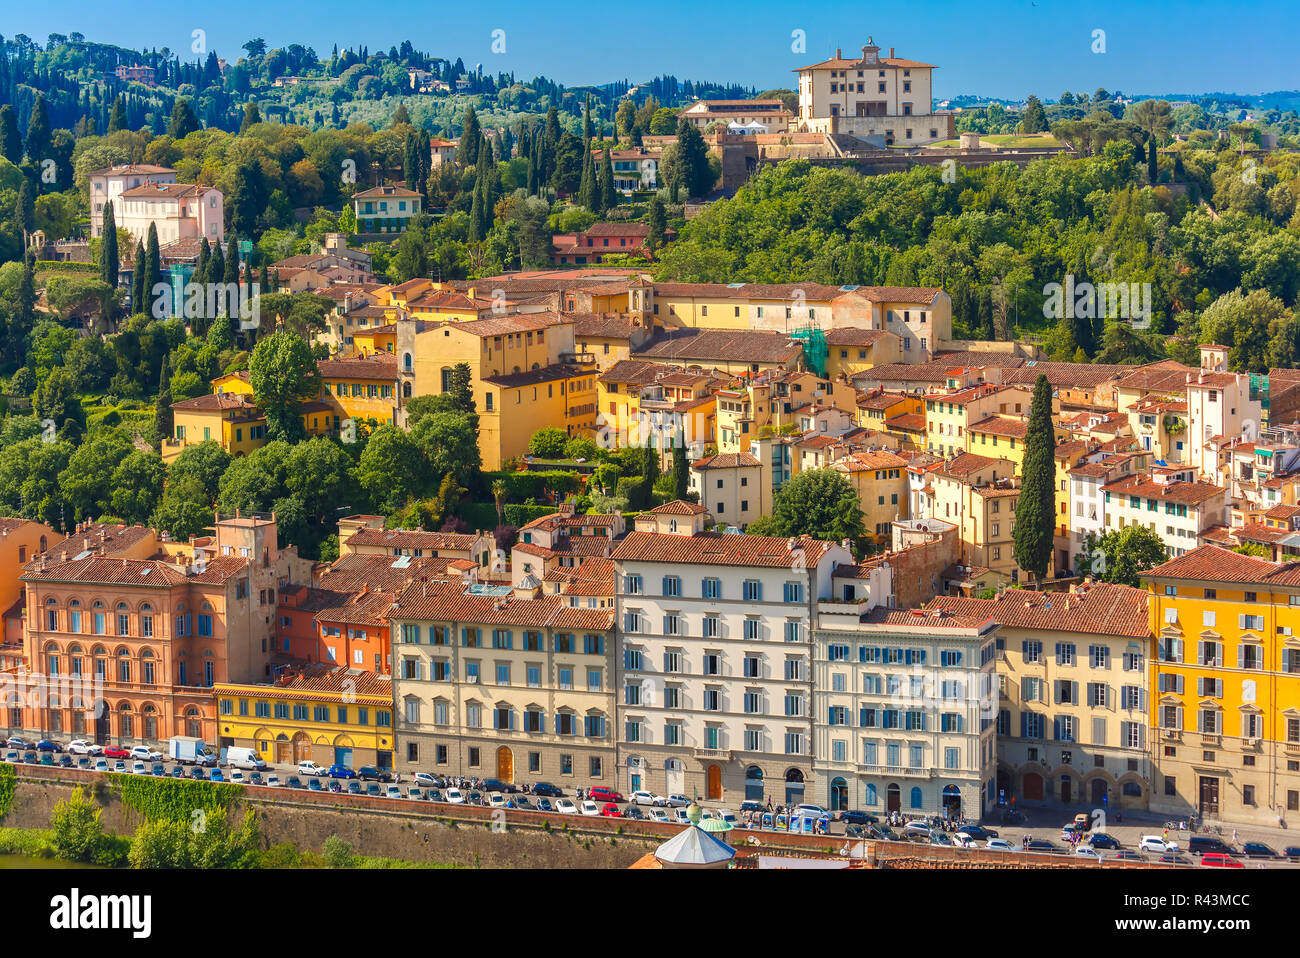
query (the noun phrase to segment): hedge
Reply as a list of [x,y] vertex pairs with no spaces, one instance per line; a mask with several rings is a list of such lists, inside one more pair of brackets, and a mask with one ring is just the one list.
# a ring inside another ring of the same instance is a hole
[[467,502],[460,505],[457,510],[457,517],[464,521],[472,531],[487,531],[495,529],[498,524],[498,519],[495,502]]
[[534,520],[558,512],[557,507],[548,505],[535,506],[514,504],[507,504],[504,509],[507,525],[521,527]]
[[147,819],[162,818],[179,821],[190,821],[196,811],[212,812],[218,809],[228,809],[237,801],[242,789],[236,784],[113,773],[109,776],[113,787],[125,806],[141,814]]
[[0,819],[1,821],[11,808],[15,790],[16,778],[14,766],[6,763],[0,765]]

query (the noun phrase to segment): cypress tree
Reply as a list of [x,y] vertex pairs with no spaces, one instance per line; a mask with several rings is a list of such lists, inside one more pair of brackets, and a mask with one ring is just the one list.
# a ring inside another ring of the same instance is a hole
[[647,244],[653,253],[662,244],[666,225],[666,212],[663,204],[657,194],[651,200],[647,219],[648,227]]
[[602,163],[600,173],[600,188],[602,195],[601,204],[605,212],[618,206],[618,197],[614,182],[614,177],[610,152],[607,146],[603,152]]
[[260,292],[263,294],[268,294],[271,290],[268,267],[265,264],[261,267],[259,281]]
[[113,203],[104,203],[102,226],[103,235],[101,239],[100,252],[100,275],[102,280],[112,288],[117,286],[119,260],[117,236]]
[[0,105],[0,154],[16,166],[22,162],[22,143],[19,134],[14,109],[10,104]]
[[155,288],[162,280],[160,254],[156,226],[151,222],[147,237],[144,280],[142,284],[143,295],[150,303],[155,293]]
[[110,133],[127,128],[127,121],[125,107],[122,97],[119,95],[114,102],[108,124],[108,132]]
[[232,234],[228,242],[222,278],[222,282],[228,284],[239,283],[239,255],[237,238]]
[[1156,185],[1158,177],[1158,167],[1155,136],[1148,137],[1147,166],[1149,182],[1152,186]]
[[595,181],[593,159],[589,149],[585,149],[583,157],[582,170],[578,193],[578,200],[589,210],[595,213],[599,213],[597,206],[599,195]]
[[146,256],[143,243],[138,241],[134,259],[132,282],[132,313],[138,313],[144,311],[145,297],[145,286]]
[[44,95],[38,95],[28,125],[26,144],[26,151],[28,159],[34,163],[49,157],[51,142],[51,129]]
[[673,464],[674,494],[677,499],[684,499],[687,493],[689,485],[689,467],[685,444],[685,437],[681,436],[675,443],[673,450]]
[[1015,559],[1020,568],[1039,581],[1046,573],[1052,557],[1055,516],[1055,463],[1053,455],[1055,440],[1052,418],[1052,390],[1045,375],[1040,375],[1035,384],[1028,423],[1013,537]]
[[169,358],[165,356],[161,365],[159,390],[155,407],[154,428],[155,438],[154,442],[155,448],[161,448],[161,442],[171,439],[174,428],[174,416],[171,408],[172,398],[170,390],[170,377]]

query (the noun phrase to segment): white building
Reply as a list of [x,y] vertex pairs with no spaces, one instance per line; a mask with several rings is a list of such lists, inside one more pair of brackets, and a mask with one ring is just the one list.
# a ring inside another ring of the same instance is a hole
[[1202,368],[1193,380],[1189,373],[1187,384],[1188,450],[1187,461],[1202,479],[1216,480],[1226,456],[1220,457],[1220,451],[1227,443],[1242,437],[1247,441],[1253,441],[1260,437],[1264,411],[1256,385],[1249,374],[1223,372],[1222,367],[1226,359],[1226,347],[1201,346]]
[[617,622],[622,650],[617,681],[620,779],[628,788],[694,796],[735,806],[745,798],[795,804],[804,801],[813,772],[812,624],[817,601],[831,595],[834,568],[854,561],[847,546],[826,541],[712,533],[703,530],[708,514],[699,506],[679,501],[666,504],[637,518],[636,528],[614,550]]
[[869,40],[860,57],[845,58],[838,48],[834,57],[798,69],[798,110],[797,129],[802,132],[847,133],[859,137],[876,139],[883,145],[922,145],[955,137],[955,125],[951,113],[936,114],[932,108],[932,64],[895,57],[892,47],[888,57],[880,57],[880,48]]
[[210,244],[224,243],[224,198],[222,192],[214,187],[187,184],[147,182],[122,192],[115,202],[116,225],[129,231],[136,240],[146,242],[150,225],[155,226],[160,247],[182,239],[207,239]]
[[968,615],[936,610],[895,610],[884,607],[876,595],[849,603],[820,602],[814,644],[814,686],[816,801],[833,810],[852,808],[870,812],[978,818],[996,802],[996,622],[987,614]]
[[1229,504],[1226,488],[1196,480],[1195,473],[1189,465],[1152,466],[1150,473],[1124,477],[1102,485],[1106,531],[1116,531],[1132,525],[1146,526],[1159,536],[1171,559],[1197,547],[1202,533],[1216,525],[1230,525]]
[[175,183],[177,174],[174,169],[148,164],[123,164],[93,171],[88,175],[92,236],[99,239],[102,235],[102,224],[105,205],[111,203],[114,207],[115,224],[119,227],[123,227],[123,209],[121,198],[122,192],[150,183]]

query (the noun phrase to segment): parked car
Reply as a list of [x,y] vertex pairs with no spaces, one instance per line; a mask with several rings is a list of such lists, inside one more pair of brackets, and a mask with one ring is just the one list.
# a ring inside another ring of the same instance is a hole
[[5,747],[21,750],[33,748],[36,744],[18,736],[11,736],[5,740]]
[[1216,852],[1202,853],[1201,862],[1203,866],[1213,867],[1234,868],[1245,868],[1244,864],[1239,861],[1230,854]]
[[685,808],[691,804],[690,800],[685,795],[669,795],[664,798],[663,803],[664,807],[673,808]]
[[1116,838],[1104,833],[1099,832],[1092,835],[1088,842],[1093,848],[1103,850],[1118,850],[1123,846]]
[[553,812],[556,810],[548,798],[539,798],[536,802],[536,809],[541,812]]
[[796,816],[823,818],[829,819],[829,813],[826,809],[819,805],[808,803],[797,805],[794,812]]
[[594,801],[584,799],[579,806],[579,810],[582,815],[595,817],[600,815],[600,806]]
[[1278,852],[1265,843],[1257,842],[1245,842],[1242,847],[1242,853],[1246,858],[1273,859],[1278,859],[1282,857]]
[[140,745],[136,745],[130,751],[130,758],[149,762],[160,761],[165,757],[159,752],[146,746]]
[[[846,810],[839,812],[838,821],[860,825],[878,824],[879,817],[860,810]],[[745,810],[742,804],[742,811]]]
[[494,808],[505,808],[507,800],[503,794],[499,792],[493,792],[488,795],[488,806]]
[[552,798],[563,797],[564,793],[561,789],[553,784],[546,782],[539,782],[532,786],[532,794]]
[[281,782],[277,774],[269,774],[266,778],[264,784],[267,787],[281,787]]
[[1122,849],[1110,857],[1116,860],[1131,861],[1146,861],[1145,857],[1132,850]]
[[238,769],[233,769],[230,773],[229,781],[233,784],[245,785],[247,781],[242,771]]
[[362,783],[359,780],[355,779],[353,780],[349,780],[347,784],[347,794],[353,794],[360,795],[364,794]]
[[74,739],[67,744],[67,751],[74,755],[84,755],[95,756],[102,755],[104,751],[103,747],[95,743],[82,739]]
[[720,809],[717,817],[729,825],[732,829],[739,827],[739,822],[736,814],[728,809]]
[[223,774],[220,769],[209,769],[209,773],[208,780],[214,782],[220,782],[225,781]]
[[375,782],[370,782],[365,784],[365,794],[370,797],[382,797],[382,791],[379,783]]
[[[75,764],[72,757],[66,754],[61,755],[58,763],[59,767],[72,768]],[[154,773],[157,774],[161,774],[161,771]],[[154,766],[160,769],[162,766]]]
[[316,791],[324,791],[320,779],[316,777],[308,778],[307,786],[309,790]]
[[647,813],[648,820],[660,823],[668,823],[671,821],[669,813],[665,808],[651,808]]
[[424,772],[416,772],[413,776],[413,782],[417,785],[425,787],[435,787],[437,783],[436,778],[431,774]]
[[393,781],[393,777],[391,773],[371,766],[365,766],[356,770],[356,774],[359,779],[363,781],[374,781],[386,783]]
[[978,825],[973,824],[964,826],[960,829],[971,837],[975,839],[985,840],[998,837],[999,833],[994,830]]
[[624,817],[617,804],[612,803],[606,803],[600,808],[599,815],[606,817]]
[[561,798],[556,801],[555,805],[555,809],[558,813],[565,814],[578,814],[578,807],[570,800],[566,798]]
[[185,774],[184,769],[179,765],[177,765],[172,767],[170,775],[173,778],[184,778]]
[[1288,860],[1295,861],[1300,860],[1300,846],[1289,846],[1284,849],[1283,854]]
[[507,794],[512,794],[518,792],[518,787],[512,784],[501,781],[497,779],[488,779],[483,782],[483,790],[486,792],[497,792]]
[[465,797],[459,789],[453,787],[445,790],[445,801],[450,804],[465,804]]
[[103,758],[99,758],[96,762],[94,771],[98,772],[105,773],[109,772],[109,768],[107,760]]
[[[150,769],[152,775],[158,777],[163,777],[165,774],[165,767],[160,763],[154,763]],[[68,764],[71,764],[70,759]]]
[[395,784],[389,784],[385,792],[387,798],[392,799],[400,799],[404,797],[400,787]]
[[413,786],[408,789],[407,797],[412,800],[422,801],[426,799],[425,791],[417,786]]
[[322,776],[327,774],[326,770],[312,761],[301,761],[297,768],[299,775],[306,776]]
[[305,788],[302,782],[297,776],[290,776],[286,781],[286,788],[299,789]]
[[1217,837],[1207,836],[1193,836],[1188,841],[1188,851],[1194,855],[1203,855],[1207,853],[1217,853],[1231,856],[1235,854],[1235,849]]
[[144,775],[149,773],[144,762],[136,760],[132,762],[131,769],[131,774]]
[[202,768],[198,766],[191,768],[189,775],[190,779],[195,780],[206,780],[206,774]]
[[1184,855],[1178,854],[1167,854],[1160,857],[1159,862],[1167,864],[1186,865],[1191,865],[1195,863],[1191,859]]
[[45,752],[58,753],[63,752],[64,746],[56,741],[43,739],[37,742],[36,747],[37,751]]
[[248,777],[248,784],[253,785],[264,785],[264,780],[260,772],[253,771]]
[[965,831],[952,834],[952,844],[964,848],[972,848],[977,847],[978,840]]
[[630,820],[642,821],[648,819],[648,815],[640,807],[630,804],[624,813],[624,817]]
[[127,750],[117,746],[105,747],[102,754],[107,758],[116,759],[127,759],[131,753]]
[[928,840],[931,844],[952,847],[958,845],[949,834],[939,830],[936,830],[930,833]]
[[1076,856],[1099,858],[1100,854],[1098,850],[1090,845],[1084,844],[1080,844],[1075,847],[1074,852]]
[[1161,836],[1153,835],[1143,835],[1140,840],[1138,847],[1140,851],[1151,852],[1162,855],[1167,854],[1175,854],[1180,850],[1176,842],[1166,842]]
[[752,800],[744,800],[740,806],[741,813],[750,812],[764,812],[766,809],[762,802]]
[[1010,851],[1016,851],[1016,847],[1007,840],[999,838],[986,839],[984,847],[991,850]]
[[639,790],[631,793],[629,797],[629,802],[633,805],[638,805],[653,806],[662,804],[663,800],[663,796],[656,796],[652,792],[644,790]]
[[681,824],[689,824],[689,819],[686,807],[676,807],[671,810],[671,814],[674,820]]
[[1061,847],[1050,841],[1041,839],[1037,839],[1030,841],[1024,845],[1023,851],[1037,852],[1058,853],[1062,851]]
[[588,790],[587,798],[594,802],[607,803],[616,803],[621,804],[626,801],[623,795],[615,789],[601,786],[596,786]]
[[913,835],[928,836],[930,833],[930,828],[928,824],[918,821],[911,821],[902,827],[902,834],[905,836]]
[[328,777],[335,779],[351,779],[357,777],[357,772],[349,767],[337,763],[330,766],[327,773]]

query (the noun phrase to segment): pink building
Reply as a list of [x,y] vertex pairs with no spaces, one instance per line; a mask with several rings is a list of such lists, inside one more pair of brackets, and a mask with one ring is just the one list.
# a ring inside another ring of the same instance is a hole
[[88,175],[91,210],[92,237],[98,238],[102,236],[102,224],[104,208],[107,203],[113,203],[115,220],[118,226],[122,225],[123,209],[120,197],[123,192],[150,183],[175,183],[177,174],[174,169],[148,164],[123,164],[93,171]]
[[160,245],[188,238],[206,238],[210,244],[224,242],[224,198],[221,191],[213,187],[189,184],[148,182],[122,192],[115,205],[116,223],[140,240],[146,239],[150,223],[155,224]]

